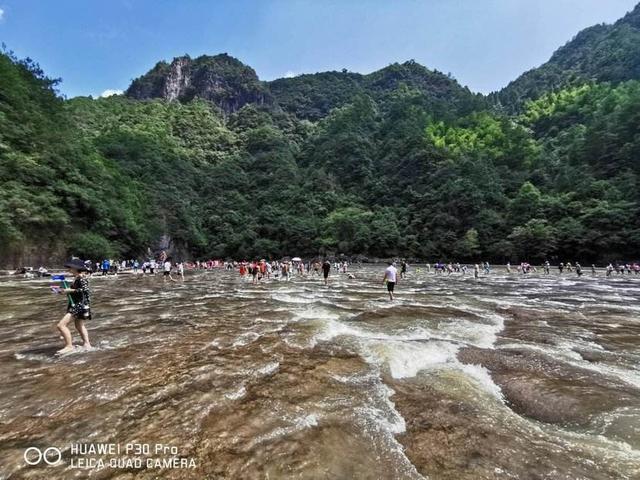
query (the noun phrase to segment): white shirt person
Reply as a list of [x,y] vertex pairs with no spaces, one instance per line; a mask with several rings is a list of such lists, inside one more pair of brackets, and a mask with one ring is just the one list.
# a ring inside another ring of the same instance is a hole
[[383,283],[386,282],[390,300],[394,300],[394,289],[397,282],[398,277],[398,273],[394,263],[390,261],[389,265],[385,271],[383,279]]

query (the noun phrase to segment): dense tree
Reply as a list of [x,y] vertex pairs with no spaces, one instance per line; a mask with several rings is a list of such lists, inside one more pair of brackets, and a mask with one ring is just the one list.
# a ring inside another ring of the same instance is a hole
[[601,24],[584,29],[565,45],[558,49],[546,63],[523,74],[500,91],[489,96],[489,100],[495,103],[500,108],[510,112],[520,111],[528,100],[535,100],[551,91],[557,91],[573,86],[593,81],[617,83],[640,78],[640,5],[636,5],[634,9],[612,25]]
[[[613,28],[595,27],[561,49],[542,73],[527,75],[499,97],[514,96],[512,109],[492,108],[486,98],[469,92],[450,77],[407,61],[367,75],[336,71],[261,83],[250,68],[226,55],[161,63],[131,86],[128,97],[61,99],[55,85],[32,60],[19,61],[7,52],[0,57],[0,252],[6,263],[64,257],[141,256],[167,245],[183,257],[279,257],[285,255],[352,255],[421,257],[430,260],[540,261],[544,259],[598,261],[640,257],[640,75],[626,53],[633,50],[635,12]],[[576,69],[599,71],[588,49],[596,37],[605,40],[599,48],[617,49],[630,63],[622,74],[619,68],[600,76],[575,76]]]
[[525,223],[524,225],[515,227],[508,238],[513,245],[513,251],[519,258],[528,259],[535,261],[540,261],[548,257],[553,253],[556,247],[557,239],[556,229],[547,222],[547,220],[534,218]]

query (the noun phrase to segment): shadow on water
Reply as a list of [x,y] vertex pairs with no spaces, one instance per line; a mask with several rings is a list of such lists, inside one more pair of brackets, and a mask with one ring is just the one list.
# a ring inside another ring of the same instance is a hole
[[36,348],[26,349],[16,352],[16,355],[22,357],[27,357],[34,356],[56,358],[56,352],[62,347],[56,343],[56,345],[52,345],[41,347]]

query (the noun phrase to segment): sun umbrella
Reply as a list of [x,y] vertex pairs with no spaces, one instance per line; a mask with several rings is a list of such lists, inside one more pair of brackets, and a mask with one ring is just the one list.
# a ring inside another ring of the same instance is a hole
[[295,257],[291,260],[294,262],[299,262],[303,260],[299,257]]

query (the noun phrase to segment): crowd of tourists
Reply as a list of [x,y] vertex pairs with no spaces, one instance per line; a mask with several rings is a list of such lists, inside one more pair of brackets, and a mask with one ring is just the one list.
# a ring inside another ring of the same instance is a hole
[[[241,279],[255,284],[269,280],[289,281],[295,276],[308,278],[319,277],[327,286],[332,271],[351,279],[357,278],[351,271],[351,263],[345,260],[316,259],[304,260],[298,257],[275,260],[230,261],[214,260],[189,262],[175,261],[163,251],[159,255],[140,261],[135,259],[125,260],[104,259],[96,262],[74,258],[64,265],[73,276],[69,284],[63,275],[53,275],[52,279],[62,284],[50,287],[56,293],[65,295],[67,300],[67,312],[56,325],[65,345],[58,353],[64,354],[74,350],[69,324],[73,321],[83,341],[83,348],[91,348],[85,321],[92,319],[89,279],[92,275],[107,276],[116,276],[122,272],[144,276],[161,274],[165,282],[172,281],[185,280],[185,270],[202,271],[217,269],[237,272]],[[440,262],[412,265],[419,279],[423,271],[437,276],[466,275],[472,271],[475,278],[490,275],[496,270],[487,261],[470,265],[453,262]],[[397,262],[389,261],[381,281],[385,284],[390,301],[394,299],[396,287],[401,279],[405,279],[409,273],[409,263],[404,259]],[[507,274],[531,275],[540,271],[544,275],[551,275],[553,270],[548,260],[538,267],[527,262],[514,266],[508,262],[501,271]],[[604,276],[640,275],[640,263],[636,262],[610,263],[604,268]],[[555,268],[559,275],[575,275],[579,277],[585,273],[581,263],[561,262]],[[37,271],[24,269],[16,272],[29,276],[52,276],[45,267],[40,267]],[[592,263],[589,270],[592,276],[598,275],[598,268]]]

